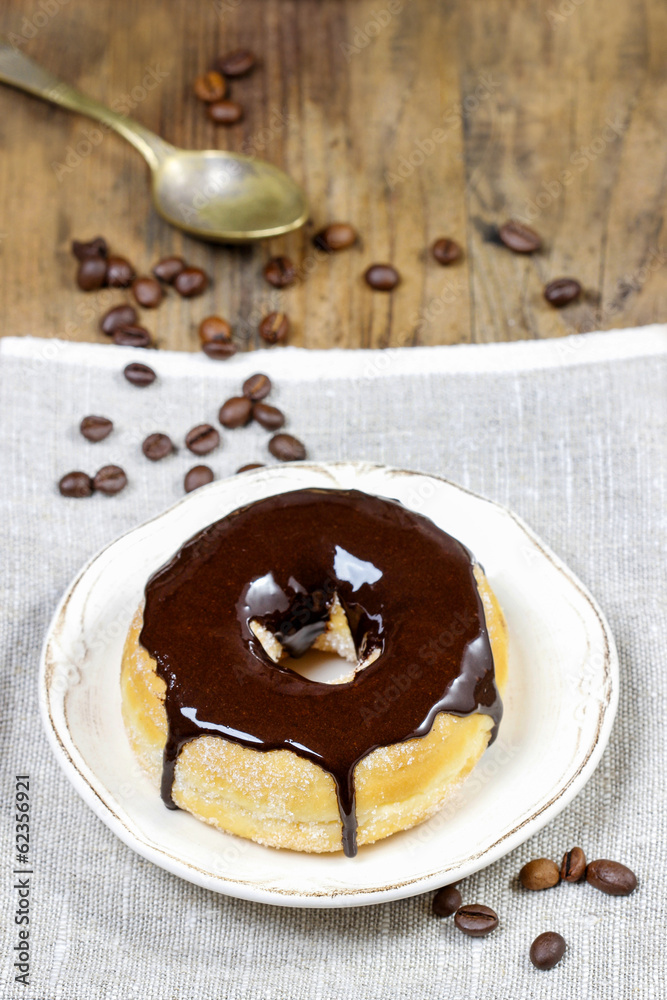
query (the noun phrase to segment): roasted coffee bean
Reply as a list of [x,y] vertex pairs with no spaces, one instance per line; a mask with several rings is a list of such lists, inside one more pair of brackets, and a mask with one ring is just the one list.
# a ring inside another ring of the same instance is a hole
[[202,344],[202,351],[210,358],[214,360],[226,360],[233,356],[237,351],[237,346],[230,340],[219,339],[208,342]]
[[532,964],[538,969],[546,971],[555,967],[562,958],[566,949],[566,943],[563,937],[555,932],[544,932],[533,941],[529,953]]
[[306,458],[306,450],[301,441],[289,434],[285,433],[277,433],[269,440],[269,451],[273,456],[281,461],[299,461]]
[[228,321],[221,317],[215,315],[211,315],[203,319],[199,325],[198,330],[199,337],[202,343],[212,342],[218,340],[230,340],[232,332],[232,328]]
[[281,410],[274,406],[261,402],[255,402],[252,407],[252,417],[263,427],[268,430],[274,431],[279,429],[284,426],[285,421],[285,417]]
[[449,238],[439,238],[432,244],[432,255],[438,263],[444,266],[448,265],[458,260],[462,255],[462,250],[459,244],[455,241]]
[[103,237],[98,237],[88,241],[82,241],[74,240],[71,247],[73,255],[80,261],[93,257],[97,257],[106,258],[108,254],[108,247],[106,241]]
[[131,326],[135,324],[138,317],[135,308],[129,304],[121,304],[110,309],[105,313],[100,322],[100,328],[103,333],[110,337],[120,326]]
[[93,291],[102,288],[106,282],[107,264],[106,258],[98,256],[91,256],[82,260],[77,271],[76,280],[79,288],[84,291]]
[[538,251],[541,247],[541,237],[531,228],[516,220],[509,220],[500,227],[498,235],[505,246],[517,253],[532,253]]
[[253,405],[250,399],[244,396],[230,397],[222,406],[219,411],[218,419],[222,426],[232,429],[244,426],[250,421],[252,417]]
[[108,495],[115,495],[124,489],[127,484],[127,477],[124,471],[121,467],[114,465],[108,465],[101,468],[96,474],[93,479],[93,488],[98,491]]
[[400,281],[400,277],[398,272],[392,265],[386,264],[373,264],[365,272],[364,277],[368,285],[375,290],[382,291],[390,291],[394,289]]
[[186,265],[182,257],[174,256],[169,256],[161,259],[153,268],[152,273],[156,278],[170,285],[180,273],[185,269]]
[[195,267],[185,267],[174,279],[173,284],[177,292],[184,298],[189,298],[197,296],[203,293],[206,289],[208,285],[208,278],[204,271]]
[[263,272],[265,278],[268,283],[277,288],[284,288],[290,286],[296,281],[297,275],[296,269],[292,261],[287,256],[278,256],[270,259],[265,266]]
[[136,324],[129,324],[116,328],[113,333],[113,342],[119,346],[126,346],[140,348],[150,348],[152,345],[151,334],[143,327]]
[[109,287],[125,288],[130,286],[135,276],[135,272],[133,266],[125,258],[118,256],[111,256],[107,258],[107,265],[106,282]]
[[454,919],[457,928],[469,936],[476,937],[485,936],[494,930],[498,925],[498,916],[491,908],[481,904],[467,904],[458,908]]
[[131,363],[126,366],[123,372],[125,378],[132,384],[138,387],[145,387],[152,384],[156,379],[156,373],[149,366],[139,363]]
[[533,891],[537,891],[547,889],[556,886],[560,879],[560,875],[558,865],[550,859],[541,858],[532,860],[523,866],[519,874],[519,878],[524,888]]
[[543,294],[546,301],[555,307],[560,308],[574,301],[581,293],[582,287],[576,279],[570,278],[560,278],[552,281],[545,286]]
[[561,865],[560,872],[560,876],[563,881],[572,882],[578,882],[583,878],[586,872],[586,859],[583,850],[579,847],[575,847],[564,854]]
[[142,443],[142,450],[144,455],[152,461],[158,461],[166,457],[174,451],[174,446],[171,440],[166,434],[157,432],[148,436]]
[[243,76],[250,72],[254,67],[256,62],[256,57],[252,51],[245,49],[239,49],[228,53],[217,60],[216,65],[218,70],[227,77],[234,78]]
[[196,79],[194,85],[194,91],[197,97],[202,101],[209,103],[222,100],[225,96],[227,89],[227,85],[223,75],[216,70],[212,70],[203,74]]
[[591,886],[609,895],[622,896],[631,894],[637,886],[637,878],[631,870],[621,863],[605,859],[598,859],[589,863],[586,870],[586,879]]
[[265,374],[257,373],[245,380],[242,387],[243,395],[255,402],[264,399],[270,393],[272,386],[271,380]]
[[110,434],[113,429],[113,422],[106,417],[91,415],[83,418],[80,423],[80,433],[88,440],[95,443],[103,440]]
[[79,471],[73,471],[63,476],[60,480],[58,486],[61,495],[72,498],[82,498],[90,496],[93,491],[93,483],[90,476],[83,472]]
[[456,913],[462,905],[462,900],[460,892],[457,887],[452,885],[443,887],[437,891],[432,901],[432,911],[435,916],[443,918],[449,917]]
[[271,312],[262,319],[259,325],[259,333],[263,340],[271,344],[282,342],[287,338],[290,328],[290,323],[286,314],[282,312]]
[[357,240],[357,234],[354,228],[348,223],[331,223],[313,237],[313,242],[315,246],[327,252],[334,252],[348,248],[354,244]]
[[239,102],[229,99],[217,101],[207,106],[207,115],[212,122],[219,125],[232,125],[237,123],[242,119],[244,111],[242,106]]
[[190,469],[186,474],[184,478],[184,488],[186,493],[191,492],[213,481],[214,477],[213,471],[207,466],[203,465],[199,465]]
[[212,426],[208,424],[204,424],[196,426],[190,430],[186,436],[185,441],[186,447],[195,454],[200,455],[207,454],[219,446],[220,440],[220,436],[217,430]]
[[155,308],[160,305],[164,295],[163,288],[159,281],[154,277],[145,276],[135,279],[132,285],[132,292],[139,305],[147,309]]
[[236,474],[238,474],[256,469],[265,467],[264,463],[250,463],[240,467],[236,470]]

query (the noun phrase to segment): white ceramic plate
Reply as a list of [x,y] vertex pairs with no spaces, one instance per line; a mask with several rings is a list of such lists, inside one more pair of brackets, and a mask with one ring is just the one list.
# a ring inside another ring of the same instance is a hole
[[[561,811],[591,777],[609,737],[619,693],[617,656],[609,627],[592,597],[571,573],[512,512],[441,479],[363,463],[299,464],[253,471],[200,489],[151,521],[122,536],[92,559],[69,587],[56,612],[44,646],[40,682],[41,710],[51,743],[72,784],[99,817],[132,849],[169,871],[214,891],[273,904],[322,907],[368,904],[416,894],[462,878],[500,858],[528,838]],[[147,579],[190,535],[239,506],[273,494],[311,486],[358,489],[399,500],[463,541],[482,563],[507,617],[510,636],[510,681],[499,737],[444,809],[425,824],[361,849],[354,860],[340,854],[310,855],[267,848],[219,832],[183,812],[167,811],[153,786],[136,764],[124,731],[120,707],[119,674],[123,641]]]

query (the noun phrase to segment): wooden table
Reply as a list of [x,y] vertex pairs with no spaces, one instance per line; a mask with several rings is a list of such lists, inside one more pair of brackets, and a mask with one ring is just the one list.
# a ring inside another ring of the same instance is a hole
[[[313,221],[300,233],[249,250],[206,246],[181,235],[159,220],[150,204],[146,169],[135,151],[113,133],[102,136],[93,123],[0,86],[0,331],[102,342],[96,320],[123,292],[82,293],[76,289],[69,241],[101,234],[144,273],[164,253],[179,253],[211,273],[213,286],[202,298],[184,302],[173,293],[158,311],[143,316],[163,347],[195,349],[197,321],[214,311],[233,321],[240,344],[258,346],[257,321],[268,310],[282,307],[293,319],[292,343],[312,347],[355,347],[513,340],[665,320],[667,276],[663,215],[667,184],[667,8],[661,0],[484,0],[148,0],[5,0],[0,11],[0,30],[27,54],[97,98],[125,110],[178,146],[252,151],[282,166],[305,186]],[[243,123],[227,129],[212,126],[192,92],[192,81],[219,53],[243,45],[259,52],[262,66],[232,89],[247,111]],[[494,227],[510,216],[522,217],[543,234],[544,250],[531,258],[515,255],[494,242]],[[315,253],[311,240],[314,230],[330,220],[350,220],[361,233],[361,245],[332,257]],[[299,263],[305,276],[296,287],[277,293],[261,279],[262,263],[273,253],[286,253]],[[541,298],[544,282],[563,275],[577,276],[587,291],[582,301],[558,312]],[[373,261],[392,261],[402,273],[402,283],[392,295],[370,291],[360,276]],[[463,262],[443,269],[432,260],[426,248],[438,235],[451,235],[465,246]]]

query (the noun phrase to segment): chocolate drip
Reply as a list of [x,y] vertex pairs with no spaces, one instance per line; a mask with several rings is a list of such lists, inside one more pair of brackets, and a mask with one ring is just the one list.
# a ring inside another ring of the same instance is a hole
[[[326,770],[334,778],[342,826],[343,847],[348,856],[356,854],[355,765],[375,749],[428,734],[439,711],[465,715],[478,711],[493,717],[493,739],[502,714],[483,607],[474,576],[472,557],[465,547],[428,520],[395,502],[354,491],[306,489],[271,497],[236,511],[195,535],[148,581],[141,642],[157,663],[157,671],[166,683],[165,705],[170,733],[164,751],[162,798],[173,809],[172,788],[176,761],[185,743],[202,735],[217,735],[258,751],[289,749]],[[348,683],[332,685],[307,680],[289,668],[289,659],[273,663],[252,631],[251,622],[258,622],[274,634],[292,657],[301,656],[324,630],[336,595],[344,609],[360,660],[379,648],[380,656]]]

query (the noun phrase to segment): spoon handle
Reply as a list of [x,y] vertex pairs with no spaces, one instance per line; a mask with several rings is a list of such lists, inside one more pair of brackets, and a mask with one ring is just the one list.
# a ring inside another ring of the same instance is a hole
[[120,134],[142,154],[152,169],[156,169],[165,158],[174,151],[174,147],[167,143],[163,139],[130,118],[114,111],[60,80],[24,55],[0,36],[0,81],[23,90],[46,101],[80,113],[103,123]]

